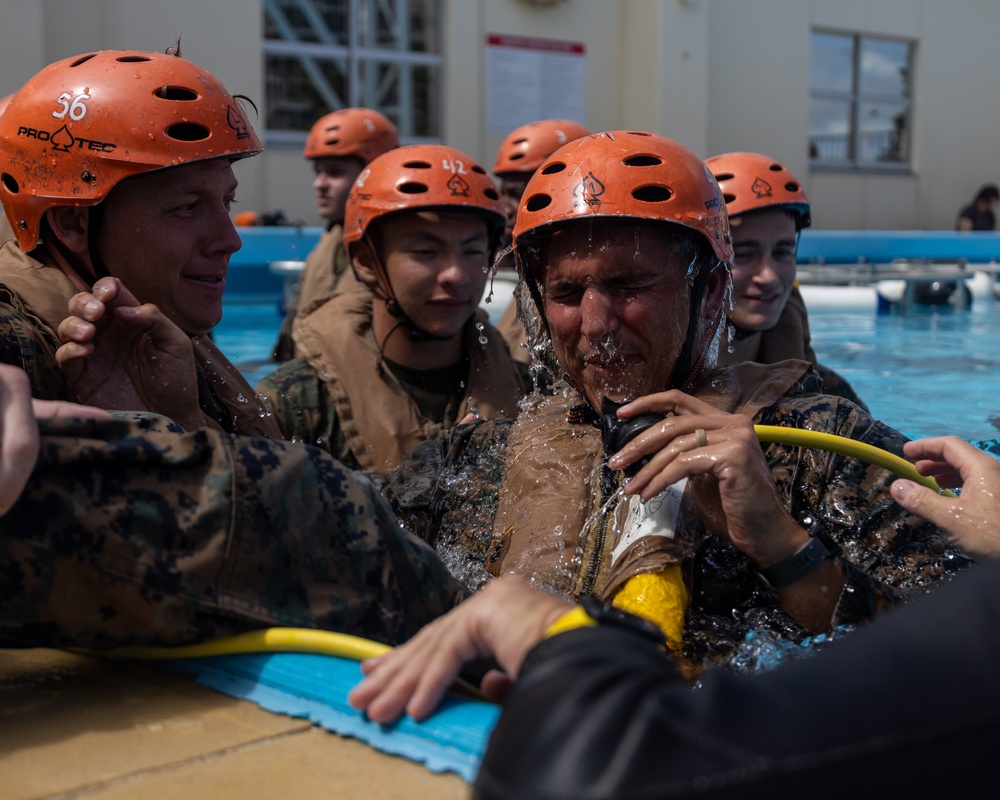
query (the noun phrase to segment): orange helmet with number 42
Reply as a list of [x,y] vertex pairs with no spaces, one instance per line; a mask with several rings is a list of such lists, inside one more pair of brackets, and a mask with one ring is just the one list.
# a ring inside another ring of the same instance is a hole
[[357,177],[346,204],[343,239],[347,247],[363,238],[372,222],[381,216],[395,212],[434,209],[445,211],[473,211],[486,218],[494,248],[505,221],[499,192],[486,170],[465,153],[444,145],[412,145],[388,151],[370,163]]
[[183,58],[172,55],[132,51],[98,51],[58,61],[42,69],[14,94],[0,119],[0,197],[21,249],[32,250],[37,242],[42,215],[49,207],[94,205],[102,201],[117,183],[131,176],[207,159],[226,157],[232,160],[258,154],[263,148],[238,101],[212,74]]

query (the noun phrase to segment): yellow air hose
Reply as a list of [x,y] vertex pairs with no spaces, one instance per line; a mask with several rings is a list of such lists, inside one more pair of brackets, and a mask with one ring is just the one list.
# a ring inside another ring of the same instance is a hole
[[[171,647],[125,646],[94,654],[118,658],[149,660],[179,659],[261,652],[292,652],[329,655],[358,661],[388,652],[389,646],[352,635],[320,630],[296,628],[270,628],[194,645]],[[947,496],[956,497],[953,492],[941,489],[933,478],[920,475],[910,462],[885,450],[843,436],[780,426],[754,425],[755,432],[760,442],[802,446],[834,452],[875,464]],[[670,590],[672,599],[668,617],[654,620],[676,637],[678,620],[682,620],[687,601],[686,593],[677,588],[677,577],[667,571],[656,575],[652,585],[628,585],[615,600],[615,604],[630,610],[634,593],[643,598],[654,588],[660,593],[659,581]],[[474,688],[465,683],[462,688],[478,696]]]
[[838,435],[781,426],[755,425],[754,430],[761,443],[775,443],[802,446],[834,452],[878,465],[899,476],[911,480],[946,496],[956,497],[955,493],[949,490],[942,490],[932,477],[921,475],[911,463],[900,457],[880,448]]

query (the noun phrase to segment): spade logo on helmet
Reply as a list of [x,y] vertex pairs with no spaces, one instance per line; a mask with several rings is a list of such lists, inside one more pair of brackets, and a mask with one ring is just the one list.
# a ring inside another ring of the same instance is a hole
[[574,196],[579,198],[589,205],[593,206],[600,205],[601,202],[600,197],[605,193],[605,185],[591,172],[589,172],[577,185],[573,191]]
[[75,139],[69,131],[67,127],[64,125],[51,134],[50,139],[54,150],[68,153],[75,143]]
[[236,133],[237,139],[248,139],[250,136],[247,125],[245,121],[232,105],[227,105],[227,121],[229,125]]
[[769,197],[772,197],[772,186],[764,180],[758,177],[754,181],[751,187],[751,189],[755,194],[758,199]]
[[460,196],[467,197],[470,193],[470,184],[456,172],[452,176],[447,182],[447,186],[451,192],[452,196]]

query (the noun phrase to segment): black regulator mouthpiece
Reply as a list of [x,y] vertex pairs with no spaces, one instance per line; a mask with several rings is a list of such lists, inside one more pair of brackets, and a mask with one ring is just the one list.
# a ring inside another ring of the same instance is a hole
[[[653,413],[644,414],[623,421],[617,417],[617,410],[626,404],[602,397],[601,418],[602,440],[605,456],[609,457],[620,450],[630,441],[644,431],[665,419],[664,415]],[[623,472],[628,477],[632,477],[649,461],[651,456],[647,456],[625,468]]]

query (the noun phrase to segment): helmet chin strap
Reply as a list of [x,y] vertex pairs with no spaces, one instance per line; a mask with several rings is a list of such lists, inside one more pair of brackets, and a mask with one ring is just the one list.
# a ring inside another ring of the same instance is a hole
[[88,224],[87,235],[88,251],[90,258],[91,269],[87,268],[80,257],[69,249],[59,237],[55,235],[49,225],[49,235],[43,237],[44,246],[63,269],[69,269],[76,273],[84,282],[88,288],[92,288],[95,282],[103,277],[111,276],[99,252],[97,245],[97,230],[103,220],[103,212],[98,205],[88,208]]
[[[699,314],[709,278],[719,264],[717,263],[700,270],[691,289],[688,327],[685,341],[666,388],[677,388],[683,391],[688,391],[702,371],[707,353],[703,350],[696,355],[693,351],[698,339]],[[720,308],[720,312],[712,324],[709,334],[713,333],[724,317],[724,310]]]

